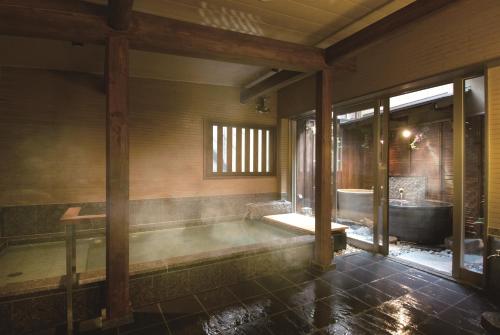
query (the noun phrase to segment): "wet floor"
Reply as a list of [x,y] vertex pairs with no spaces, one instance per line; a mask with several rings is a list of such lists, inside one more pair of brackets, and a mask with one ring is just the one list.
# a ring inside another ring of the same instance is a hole
[[480,324],[480,316],[483,311],[495,311],[499,308],[479,291],[456,283],[400,264],[386,258],[365,253],[337,257],[337,270],[321,273],[314,273],[304,270],[257,278],[250,281],[148,306],[134,311],[135,322],[119,329],[108,330],[106,334],[277,334],[440,334],[485,334]]

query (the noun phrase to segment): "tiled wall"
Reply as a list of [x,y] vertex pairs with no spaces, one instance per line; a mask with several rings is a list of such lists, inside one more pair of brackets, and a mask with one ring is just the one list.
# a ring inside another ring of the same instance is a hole
[[[131,229],[144,229],[167,228],[182,225],[197,224],[205,220],[219,220],[242,217],[246,214],[246,204],[256,202],[275,200],[281,196],[277,193],[264,193],[262,194],[253,194],[207,197],[172,198],[137,200],[130,200],[130,219]],[[71,204],[37,205],[27,206],[15,206],[0,208],[0,236],[18,240],[25,238],[61,237],[65,227],[60,224],[59,220],[69,206],[82,206],[81,215],[105,213],[105,203],[73,203]],[[104,227],[104,220],[100,219],[79,226],[80,230],[94,229]]]
[[425,199],[426,195],[426,188],[427,178],[422,176],[416,177],[389,177],[389,199],[400,199],[400,195],[399,190],[401,188],[404,190],[403,199],[408,200],[421,200]]

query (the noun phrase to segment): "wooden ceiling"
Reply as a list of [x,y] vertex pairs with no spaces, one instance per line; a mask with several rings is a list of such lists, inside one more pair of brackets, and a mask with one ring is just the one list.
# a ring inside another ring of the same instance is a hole
[[[158,15],[189,22],[255,35],[307,45],[314,45],[363,17],[389,3],[399,1],[383,0],[135,0],[133,10]],[[87,0],[96,3],[105,4],[107,0]]]
[[[355,32],[405,6],[414,0],[135,0],[133,10],[163,16],[183,21],[306,45],[324,47]],[[242,87],[267,71],[264,67],[234,64],[184,57],[135,51],[131,55],[131,75],[182,81],[219,84]],[[22,61],[16,57],[15,50],[25,51],[30,45],[16,38],[0,39],[1,44],[12,48],[8,62],[14,62],[16,66],[23,66]],[[48,61],[51,56],[45,55],[27,63],[31,67],[55,66],[61,62]],[[56,48],[52,54],[56,54],[58,48],[76,55],[69,45],[61,42],[47,41],[47,47]],[[99,52],[100,48],[92,46],[84,46],[80,52],[89,56]],[[45,42],[39,40],[35,46],[31,46],[33,52],[49,53],[40,46]],[[100,59],[98,65],[87,62],[90,73],[100,68]],[[92,3],[106,4],[108,0],[85,0]],[[34,64],[38,61],[43,63]]]

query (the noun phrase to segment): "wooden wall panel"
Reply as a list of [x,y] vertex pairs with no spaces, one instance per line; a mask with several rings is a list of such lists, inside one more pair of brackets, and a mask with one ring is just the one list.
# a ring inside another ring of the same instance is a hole
[[488,122],[488,146],[489,154],[488,177],[488,223],[490,228],[495,228],[500,229],[500,141],[500,64],[495,64],[487,69],[487,76]]
[[[0,167],[0,205],[103,201],[105,193],[105,98],[102,78],[98,76],[57,71],[22,69],[3,67],[0,74],[0,151],[2,155]],[[228,122],[276,125],[276,100],[273,95],[270,104],[272,112],[268,114],[257,114],[253,104],[241,105],[239,101],[239,89],[235,88],[146,79],[132,78],[130,82],[130,195],[132,199],[240,194],[278,192],[278,177],[203,179],[203,120],[208,119]]]

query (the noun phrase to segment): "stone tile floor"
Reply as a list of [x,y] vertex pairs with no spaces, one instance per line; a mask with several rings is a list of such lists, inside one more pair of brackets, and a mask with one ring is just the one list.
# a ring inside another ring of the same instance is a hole
[[[485,334],[480,324],[480,316],[483,311],[498,311],[498,307],[481,292],[463,285],[411,268],[383,257],[363,252],[335,258],[338,269],[324,273],[315,273],[303,270],[258,278],[254,280],[141,308],[134,313],[135,322],[122,328],[84,334],[128,334],[132,335],[143,334],[287,334],[421,334]],[[61,333],[56,330],[47,333]]]

